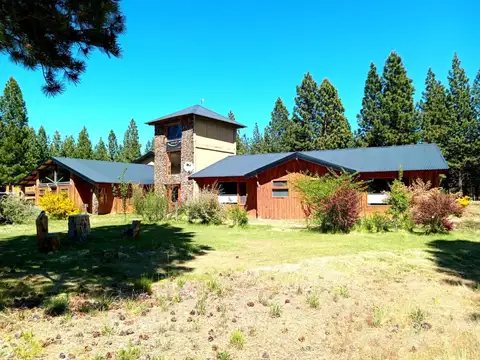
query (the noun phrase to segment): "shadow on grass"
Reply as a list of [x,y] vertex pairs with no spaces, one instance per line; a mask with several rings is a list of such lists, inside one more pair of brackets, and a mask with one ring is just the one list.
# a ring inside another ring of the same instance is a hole
[[458,281],[446,278],[445,282],[454,285],[459,285],[463,284],[463,280],[469,281],[471,286],[476,287],[480,280],[480,242],[476,242],[465,240],[457,240],[453,241],[445,240],[435,240],[427,243],[432,249],[428,252],[433,255],[433,259],[436,263],[440,272],[460,278]]
[[143,276],[150,277],[154,281],[192,271],[187,262],[215,249],[193,243],[194,233],[184,231],[182,228],[166,224],[142,224],[141,234],[138,240],[122,240],[124,225],[93,227],[87,243],[80,245],[69,243],[65,233],[61,234],[61,250],[43,255],[37,249],[37,241],[35,236],[17,236],[5,239],[0,242],[0,298],[5,306],[20,307],[37,307],[45,298],[64,292],[86,293],[92,295],[108,294],[121,297],[134,296],[133,282]]

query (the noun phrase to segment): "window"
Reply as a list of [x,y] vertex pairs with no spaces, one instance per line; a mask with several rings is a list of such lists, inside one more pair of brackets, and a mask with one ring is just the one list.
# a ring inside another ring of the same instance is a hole
[[179,186],[175,185],[172,189],[171,192],[171,201],[172,203],[176,203],[178,202],[179,194]]
[[283,181],[277,180],[272,182],[272,197],[288,197],[289,194],[288,183],[287,181]]
[[182,126],[181,124],[177,124],[175,125],[169,126],[167,129],[167,140],[174,140],[181,139],[182,137]]
[[225,204],[237,204],[238,202],[237,191],[237,187],[238,183],[236,182],[221,182],[218,184],[219,194],[219,202]]
[[240,203],[241,205],[245,205],[246,204],[247,194],[246,182],[241,182],[239,183],[238,184],[239,193]]
[[181,153],[178,151],[174,152],[172,152],[168,153],[169,160],[170,166],[170,175],[173,175],[180,174],[181,170]]

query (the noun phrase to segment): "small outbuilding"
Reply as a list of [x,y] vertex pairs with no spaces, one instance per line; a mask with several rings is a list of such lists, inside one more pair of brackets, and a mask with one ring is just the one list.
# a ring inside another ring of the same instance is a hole
[[[113,189],[120,181],[123,173],[125,182],[145,187],[154,186],[154,168],[150,165],[79,159],[59,157],[51,157],[19,182],[24,196],[38,206],[39,200],[47,190],[66,194],[76,203],[79,208],[86,208],[87,212],[94,214],[122,213],[121,199],[114,196]],[[127,211],[132,213],[132,205],[129,201]]]
[[345,171],[358,174],[360,180],[368,181],[368,191],[362,197],[362,213],[383,212],[389,208],[384,202],[386,198],[384,192],[389,190],[389,186],[398,175],[400,167],[403,171],[403,180],[407,185],[418,178],[431,182],[432,186],[439,186],[441,175],[448,173],[448,166],[437,145],[432,144],[413,145],[296,152],[233,156],[229,156],[191,175],[190,178],[196,181],[200,188],[214,185],[218,186],[219,202],[227,204],[237,204],[244,206],[250,216],[271,219],[299,219],[305,217],[301,199],[292,184],[294,177],[301,173],[324,175],[331,169],[335,171]]

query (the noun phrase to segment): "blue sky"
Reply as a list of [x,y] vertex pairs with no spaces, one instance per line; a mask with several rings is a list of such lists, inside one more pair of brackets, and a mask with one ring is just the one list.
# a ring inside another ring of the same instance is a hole
[[43,124],[51,135],[57,128],[63,136],[73,134],[76,138],[82,126],[86,125],[94,144],[101,135],[105,139],[112,127],[121,140],[131,117],[137,121],[142,145],[153,136],[153,130],[145,122],[205,100],[204,106],[226,115],[231,108],[239,121],[248,125],[250,133],[256,121],[262,129],[267,123],[276,98],[282,97],[291,113],[296,86],[300,83],[305,72],[310,71],[319,84],[326,77],[335,85],[346,109],[346,114],[352,126],[356,127],[356,115],[360,110],[364,84],[369,65],[373,61],[381,71],[386,58],[393,49],[400,54],[416,88],[415,99],[420,98],[427,69],[432,67],[438,78],[445,82],[453,54],[457,52],[468,75],[472,80],[480,66],[480,23],[477,18],[480,8],[478,0],[449,1],[445,0],[361,1],[185,1],[146,1],[122,0],[122,8],[127,18],[127,32],[119,39],[124,51],[122,59],[111,59],[97,52],[90,58],[80,86],[69,85],[65,93],[54,98],[45,97],[40,90],[43,80],[41,73],[28,71],[11,63],[6,56],[0,56],[0,83],[4,83],[13,75],[22,88],[29,112],[30,124],[36,128]]

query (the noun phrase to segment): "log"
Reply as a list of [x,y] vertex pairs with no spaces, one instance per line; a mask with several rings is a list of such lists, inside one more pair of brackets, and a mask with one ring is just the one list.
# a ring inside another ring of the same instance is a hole
[[39,215],[36,220],[37,240],[39,250],[43,252],[47,252],[52,251],[59,249],[60,243],[59,234],[55,233],[48,233],[48,217],[44,210]]
[[90,227],[89,216],[85,214],[78,214],[69,216],[68,221],[68,238],[72,241],[76,243],[82,243],[86,242],[90,233]]
[[140,230],[141,220],[133,220],[131,225],[128,225],[124,230],[123,237],[125,238],[136,239],[138,238],[140,234]]

